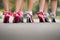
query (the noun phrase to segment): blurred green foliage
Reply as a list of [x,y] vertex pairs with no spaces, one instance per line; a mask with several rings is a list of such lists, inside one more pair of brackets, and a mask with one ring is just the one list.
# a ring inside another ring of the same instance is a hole
[[2,0],[0,0],[0,9],[3,9],[3,4]]

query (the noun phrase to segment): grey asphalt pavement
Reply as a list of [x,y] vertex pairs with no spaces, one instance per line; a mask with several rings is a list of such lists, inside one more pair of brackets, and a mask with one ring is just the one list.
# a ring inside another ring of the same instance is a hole
[[60,23],[13,23],[15,24],[11,23],[6,24],[4,23],[0,23],[0,40],[60,40]]

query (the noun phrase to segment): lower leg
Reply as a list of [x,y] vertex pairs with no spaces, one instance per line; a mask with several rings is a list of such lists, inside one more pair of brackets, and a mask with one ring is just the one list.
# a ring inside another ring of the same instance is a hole
[[39,11],[42,12],[43,12],[44,7],[45,3],[45,0],[39,0]]
[[24,7],[24,0],[22,0],[21,3],[20,7],[20,11],[22,11]]
[[9,11],[9,0],[3,0],[4,7],[5,11]]
[[44,12],[48,12],[48,0],[46,0],[45,3],[44,8]]
[[51,12],[52,16],[50,16],[55,18],[56,14],[57,4],[57,0],[51,0]]
[[34,0],[28,0],[28,7],[27,11],[32,11],[33,1]]
[[26,13],[27,13],[31,15],[32,15],[32,12],[33,0],[27,0],[27,4],[28,2],[27,7],[28,5]]
[[21,3],[20,11],[21,13],[21,17],[23,17],[23,13],[24,3],[23,2],[25,1],[22,0]]
[[20,11],[20,10],[22,3],[23,0],[15,0],[15,11]]

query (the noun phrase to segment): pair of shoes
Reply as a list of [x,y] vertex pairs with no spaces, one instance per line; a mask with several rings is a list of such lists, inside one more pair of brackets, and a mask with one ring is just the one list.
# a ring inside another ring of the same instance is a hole
[[[14,12],[14,18],[13,23],[17,23],[22,22],[23,24],[23,17],[21,18],[22,13],[20,12]],[[4,17],[3,23],[9,23],[10,16],[12,16],[12,12],[8,11],[4,11],[3,13]]]
[[[49,19],[48,18],[44,18],[44,13],[42,12],[37,12],[38,18],[40,23],[41,22],[48,22],[49,24]],[[52,22],[56,22],[55,17],[54,19],[53,17]]]

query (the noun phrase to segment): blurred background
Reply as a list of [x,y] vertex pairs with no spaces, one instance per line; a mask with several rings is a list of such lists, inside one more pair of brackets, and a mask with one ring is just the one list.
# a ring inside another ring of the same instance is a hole
[[[37,18],[35,14],[37,14],[35,13],[39,10],[38,1],[39,0],[35,0],[34,3],[33,8],[32,12],[33,10],[33,17],[36,18]],[[56,18],[60,19],[60,0],[58,0],[57,10],[57,14]],[[2,0],[0,0],[0,19],[1,17],[1,12],[5,11],[4,10],[3,4]],[[10,0],[10,8],[12,11],[13,13],[14,9],[14,0]],[[27,2],[28,1],[24,0],[24,6],[23,11],[24,13],[27,9]],[[49,3],[49,13],[51,9],[50,8],[50,0]]]

